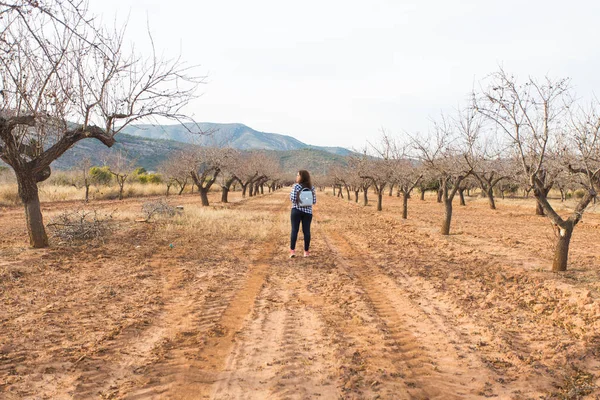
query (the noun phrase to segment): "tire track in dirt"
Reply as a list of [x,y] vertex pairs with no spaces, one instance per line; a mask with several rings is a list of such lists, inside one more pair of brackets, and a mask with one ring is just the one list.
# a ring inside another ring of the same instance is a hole
[[[246,254],[246,248],[232,249],[250,259],[248,273],[237,285],[218,288],[214,295],[210,295],[203,308],[192,316],[193,333],[187,338],[184,331],[173,343],[168,343],[165,347],[164,362],[154,367],[149,373],[145,385],[129,394],[126,398],[134,399],[149,398],[204,398],[209,396],[213,384],[218,378],[225,359],[230,352],[239,331],[251,310],[255,299],[271,266],[269,262],[275,250],[275,241],[272,236],[262,244],[254,248]],[[281,208],[281,202],[274,205],[267,204],[267,208],[272,210],[274,226],[277,222],[277,217]]]
[[380,321],[380,325],[390,357],[394,364],[404,366],[398,374],[404,381],[412,398],[457,398],[478,395],[492,395],[494,386],[492,376],[477,358],[463,352],[458,352],[454,345],[456,338],[449,340],[447,336],[448,329],[440,330],[440,326],[432,321],[427,312],[414,304],[397,286],[390,278],[369,266],[364,256],[356,251],[354,246],[342,233],[325,231],[327,245],[349,271],[355,273],[363,287]]
[[[184,269],[173,276],[167,276],[167,282],[163,291],[163,308],[152,320],[148,327],[132,327],[121,332],[114,332],[114,337],[107,338],[108,344],[94,354],[86,355],[77,360],[74,367],[85,371],[78,378],[74,393],[74,398],[88,398],[98,396],[111,397],[120,396],[147,380],[152,380],[152,366],[160,363],[167,349],[173,346],[174,341],[188,341],[197,336],[197,328],[194,323],[195,316],[201,314],[200,326],[205,325],[212,316],[211,312],[220,306],[214,302],[212,293],[204,294],[204,289],[196,284],[202,279],[189,270]],[[235,279],[231,278],[220,282],[220,285],[235,288]],[[219,305],[224,309],[232,293],[222,296],[224,305]],[[149,394],[155,393],[150,389]],[[211,311],[203,313],[206,309]]]
[[[226,367],[212,393],[211,398],[218,399],[248,399],[277,398],[294,399],[317,398],[338,398],[335,360],[332,341],[325,333],[326,328],[317,309],[307,303],[310,293],[306,290],[307,280],[299,272],[298,266],[306,259],[299,258],[288,260],[285,253],[280,253],[273,258],[272,267],[266,277],[261,291],[256,299],[251,317],[237,337],[236,344],[226,363]],[[281,238],[278,242],[278,247],[285,248]],[[278,237],[286,237],[279,227]]]
[[242,329],[236,339],[235,346],[225,364],[224,370],[215,385],[210,397],[217,399],[233,399],[268,398],[271,393],[270,388],[276,376],[275,365],[281,362],[279,347],[273,344],[283,342],[284,328],[282,322],[285,318],[285,311],[283,307],[284,300],[281,293],[272,285],[270,276],[267,276],[260,294],[256,299],[249,324]]
[[[336,395],[335,388],[321,387],[331,385],[327,381],[328,372],[322,354],[326,345],[326,340],[322,335],[322,323],[314,311],[305,309],[302,304],[286,306],[286,317],[283,324],[284,329],[283,342],[280,350],[284,356],[279,370],[276,374],[277,378],[273,393],[277,398],[294,399],[303,399],[324,396],[329,399]],[[328,361],[333,360],[328,357]]]
[[[422,246],[432,240],[428,233],[423,232],[411,222],[409,226],[403,226],[402,237],[403,247],[412,249],[423,247],[419,256],[400,257],[394,260],[398,265],[391,266],[379,263],[380,269],[387,275],[413,299],[417,300],[420,306],[441,324],[452,329],[455,337],[460,339],[471,351],[477,351],[482,362],[499,376],[495,379],[501,383],[507,395],[521,391],[543,396],[546,391],[541,387],[551,387],[554,377],[547,365],[540,361],[541,336],[531,333],[536,331],[536,316],[530,316],[533,321],[519,320],[519,327],[529,323],[531,328],[522,330],[510,330],[502,329],[484,320],[474,321],[473,315],[462,312],[457,313],[455,299],[451,299],[447,293],[440,293],[426,277],[410,276],[403,272],[409,262],[425,262],[429,265],[445,265],[448,271],[453,271],[454,265],[461,262],[461,257],[481,254],[482,250],[478,246],[462,248],[463,240],[455,241],[442,240],[432,245]],[[387,224],[400,222],[399,216],[391,216],[377,215],[377,218]],[[482,271],[467,271],[473,281],[477,282],[482,278],[476,277]],[[358,243],[357,247],[367,249],[363,243]],[[501,274],[502,268],[498,266],[497,274]],[[497,319],[506,318],[502,313]],[[474,291],[483,290],[473,286]],[[510,384],[510,388],[503,384]]]
[[265,280],[265,284],[255,303],[252,319],[239,335],[235,348],[227,362],[227,367],[211,396],[216,399],[304,398],[410,398],[407,387],[398,377],[402,372],[389,359],[373,310],[356,280],[327,249],[316,222],[315,227],[315,240],[312,247],[316,257],[295,259],[287,262],[277,260]]
[[145,367],[143,371],[138,372],[144,377],[138,384],[136,390],[130,390],[126,397],[131,399],[160,397],[168,395],[174,390],[172,386],[182,376],[195,360],[200,359],[200,350],[204,345],[207,337],[217,337],[223,335],[224,329],[219,322],[225,311],[230,305],[236,293],[242,286],[242,281],[225,282],[217,288],[212,286],[203,299],[199,298],[188,303],[174,301],[173,305],[179,309],[175,314],[182,314],[181,310],[187,309],[183,318],[171,320],[174,325],[169,335],[165,335],[151,351],[156,355],[157,360]]
[[[90,354],[84,357],[85,361],[74,367],[85,370],[77,380],[74,394],[75,398],[105,397],[150,398],[159,398],[169,394],[175,381],[185,374],[189,361],[199,357],[199,349],[205,344],[206,338],[222,336],[224,328],[218,323],[238,290],[242,288],[247,274],[235,273],[227,276],[215,270],[192,267],[196,272],[184,269],[184,277],[173,277],[170,271],[180,269],[165,265],[161,270],[167,272],[166,283],[162,298],[163,306],[157,315],[149,319],[149,326],[134,328],[115,333],[113,338],[109,338],[110,344],[102,349],[102,354],[97,356]],[[243,243],[238,252],[257,255],[260,249],[251,250],[251,243]],[[166,264],[169,260],[159,261]]]
[[[371,219],[365,228],[371,231],[367,241],[357,232],[351,231],[346,233],[354,249],[366,254],[371,254],[379,270],[395,282],[415,304],[446,332],[450,332],[452,341],[457,349],[471,353],[493,374],[495,382],[484,391],[510,397],[527,393],[532,396],[544,396],[556,381],[560,380],[542,358],[545,332],[540,331],[536,324],[539,316],[533,314],[527,319],[515,315],[515,326],[506,330],[504,319],[513,317],[509,314],[513,308],[501,309],[490,318],[480,318],[485,315],[485,310],[478,310],[468,306],[469,296],[486,293],[486,281],[497,279],[503,280],[504,267],[487,259],[478,247],[465,247],[461,239],[457,242],[455,237],[438,238],[430,234],[431,227],[412,221],[401,220],[399,215],[364,212],[364,218]],[[463,298],[457,298],[446,286],[452,287],[454,279],[467,279],[475,285],[465,291]],[[477,268],[466,268],[461,264],[476,265],[479,261],[484,267],[492,263],[499,271],[488,271]],[[344,205],[348,209],[356,210],[355,205]],[[413,271],[413,275],[407,275],[404,271]],[[415,265],[420,265],[415,276]],[[496,290],[503,290],[501,283]],[[446,276],[440,282],[440,274]],[[551,332],[557,327],[550,327]]]
[[340,399],[370,398],[375,399],[383,398],[406,399],[410,398],[408,386],[399,378],[404,371],[389,358],[379,320],[359,279],[332,250],[318,220],[314,222],[316,242],[314,252],[318,257],[313,258],[311,268],[302,269],[299,273],[308,282],[304,296],[308,304],[316,304],[325,326],[324,334],[329,337],[334,346],[335,352],[332,364],[336,366],[336,375]]

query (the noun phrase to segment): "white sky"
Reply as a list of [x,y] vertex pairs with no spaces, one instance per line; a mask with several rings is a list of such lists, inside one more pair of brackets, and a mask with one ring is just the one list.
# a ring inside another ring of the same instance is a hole
[[200,73],[208,75],[207,84],[200,87],[203,94],[188,110],[199,122],[240,122],[260,131],[288,134],[309,144],[358,148],[378,138],[381,126],[391,133],[427,131],[431,118],[454,108],[466,98],[473,85],[502,65],[506,71],[522,76],[570,77],[578,94],[600,93],[600,2],[577,0],[568,2],[549,0],[458,1],[310,0],[295,2],[280,0],[198,0],[90,0],[92,10],[106,21],[129,19],[128,35],[136,45],[147,42],[147,20],[158,48],[173,56],[180,53],[190,64],[200,64]]

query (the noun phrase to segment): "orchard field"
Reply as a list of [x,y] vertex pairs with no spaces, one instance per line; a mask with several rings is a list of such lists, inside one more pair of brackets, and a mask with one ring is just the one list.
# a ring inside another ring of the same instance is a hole
[[[417,193],[409,202],[409,220],[401,220],[402,198],[384,196],[385,208],[378,213],[372,201],[367,208],[320,191],[314,217],[312,256],[288,259],[289,215],[288,188],[243,200],[239,192],[230,193],[230,204],[220,204],[218,193],[210,192],[211,207],[202,207],[197,194],[169,198],[170,204],[184,206],[178,215],[137,222],[147,198],[93,202],[89,207],[112,216],[112,232],[102,240],[68,243],[53,238],[49,249],[29,249],[23,209],[17,206],[0,209],[0,399],[166,398],[197,399],[435,399],[474,398],[527,399],[592,399],[600,397],[600,215],[589,209],[573,236],[567,272],[550,273],[555,237],[548,218],[534,215],[535,200],[498,200],[498,210],[491,210],[485,200],[467,197],[467,207],[455,206],[452,232],[448,237],[438,234],[444,208],[431,196],[419,201]],[[42,203],[45,220],[82,206],[81,201]]]

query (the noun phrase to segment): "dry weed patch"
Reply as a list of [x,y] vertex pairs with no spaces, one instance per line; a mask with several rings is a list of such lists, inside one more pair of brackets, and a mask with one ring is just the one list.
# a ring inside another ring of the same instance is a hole
[[79,209],[74,211],[65,211],[52,218],[48,225],[51,236],[63,242],[67,242],[71,244],[82,241],[95,240],[102,240],[115,229],[115,222],[112,215],[94,210]]
[[168,203],[166,199],[160,199],[153,201],[145,202],[142,206],[142,213],[145,217],[145,221],[149,221],[153,216],[163,217],[167,218],[175,216],[177,209],[173,206]]
[[269,221],[271,217],[268,212],[242,208],[206,208],[190,207],[185,209],[182,215],[174,217],[172,220],[166,221],[162,230],[167,235],[173,232],[185,233],[187,235],[194,237],[212,237],[227,240],[236,240],[240,239],[258,241],[265,240],[268,236],[271,225]]

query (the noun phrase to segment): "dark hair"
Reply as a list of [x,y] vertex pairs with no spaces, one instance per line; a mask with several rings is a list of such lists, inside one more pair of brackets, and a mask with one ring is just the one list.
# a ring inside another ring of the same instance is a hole
[[306,170],[299,170],[298,173],[300,176],[300,180],[299,184],[303,186],[304,187],[311,189],[312,185],[310,175],[308,171]]

